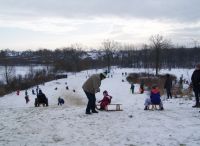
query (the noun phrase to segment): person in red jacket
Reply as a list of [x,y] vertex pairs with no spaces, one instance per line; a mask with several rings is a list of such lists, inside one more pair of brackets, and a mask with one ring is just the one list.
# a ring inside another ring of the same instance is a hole
[[107,105],[111,103],[112,96],[108,95],[108,91],[107,93],[106,89],[103,93],[103,97],[104,96],[102,100],[100,102],[99,100],[100,106],[100,110],[106,110],[107,109]]

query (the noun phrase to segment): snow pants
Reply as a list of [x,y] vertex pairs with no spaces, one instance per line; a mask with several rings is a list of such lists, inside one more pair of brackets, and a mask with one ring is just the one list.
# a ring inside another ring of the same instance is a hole
[[171,89],[166,89],[167,94],[167,98],[172,98]]
[[86,91],[84,91],[88,99],[88,103],[86,109],[86,113],[88,113],[92,110],[93,111],[95,111],[95,107],[96,99],[95,94],[90,93]]
[[195,94],[196,105],[200,105],[199,101],[200,93],[200,87],[194,87],[193,90]]

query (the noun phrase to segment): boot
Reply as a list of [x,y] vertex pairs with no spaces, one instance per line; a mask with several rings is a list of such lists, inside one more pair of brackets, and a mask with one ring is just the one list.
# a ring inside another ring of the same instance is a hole
[[199,104],[197,104],[191,107],[195,108],[200,108],[200,105]]
[[149,107],[145,106],[144,110],[148,110],[148,108]]
[[197,103],[193,106],[191,107],[195,108],[200,108],[200,104],[198,103]]
[[87,112],[87,110],[85,114],[91,114],[91,112]]
[[95,110],[93,110],[92,113],[100,113]]
[[162,108],[161,106],[160,110],[164,110],[163,106]]

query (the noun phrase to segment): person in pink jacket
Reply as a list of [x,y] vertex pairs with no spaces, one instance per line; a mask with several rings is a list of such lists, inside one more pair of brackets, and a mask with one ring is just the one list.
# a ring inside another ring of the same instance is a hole
[[102,100],[100,102],[99,100],[100,106],[100,110],[106,110],[107,109],[107,105],[111,103],[112,96],[108,95],[108,91],[107,93],[106,89],[103,93],[103,97],[104,96]]

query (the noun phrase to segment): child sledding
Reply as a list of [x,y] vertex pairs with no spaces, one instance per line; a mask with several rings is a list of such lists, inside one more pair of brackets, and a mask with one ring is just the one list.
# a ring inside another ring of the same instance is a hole
[[108,95],[108,92],[105,90],[103,93],[103,97],[104,95],[103,99],[98,102],[99,104],[100,102],[100,109],[98,110],[107,110],[107,106],[111,103],[112,96]]
[[160,110],[164,110],[162,102],[160,98],[160,94],[159,89],[157,85],[153,85],[151,92],[150,97],[145,100],[145,105],[144,103],[145,107],[144,110],[146,110],[150,109],[150,106],[152,106],[152,110],[157,107],[155,106],[158,105]]
[[[106,90],[103,92],[103,97],[104,95],[103,99],[98,102],[99,103],[101,104],[99,105],[95,105],[97,106],[95,107],[100,110],[111,111],[122,111],[121,106],[121,104],[111,104],[112,95],[111,97]],[[101,108],[97,108],[98,106]]]

